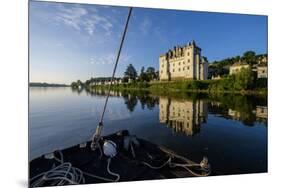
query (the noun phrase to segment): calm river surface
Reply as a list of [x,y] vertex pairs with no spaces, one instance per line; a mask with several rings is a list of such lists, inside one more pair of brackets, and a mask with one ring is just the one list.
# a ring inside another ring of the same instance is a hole
[[[213,96],[201,96],[188,94],[173,96],[159,96],[146,93],[124,93],[112,92],[109,101],[104,121],[104,134],[114,133],[119,130],[127,129],[133,134],[157,144],[163,145],[199,163],[203,156],[207,156],[215,174],[230,174],[267,172],[267,99],[250,96],[233,95]],[[105,99],[105,93],[101,91],[93,92],[75,91],[67,87],[52,88],[30,87],[29,138],[29,159],[31,160],[41,155],[54,150],[69,147],[89,140],[94,132],[100,116]]]

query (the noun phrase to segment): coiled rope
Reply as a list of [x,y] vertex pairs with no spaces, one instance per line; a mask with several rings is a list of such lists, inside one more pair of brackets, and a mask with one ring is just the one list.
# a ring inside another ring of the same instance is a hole
[[42,173],[34,177],[29,181],[34,183],[31,184],[31,187],[36,187],[41,186],[46,182],[51,182],[51,184],[52,186],[57,185],[64,185],[71,184],[75,185],[76,184],[85,183],[85,178],[83,177],[83,173],[80,169],[73,167],[72,167],[71,163],[63,163],[58,166],[54,168],[49,171]]
[[60,156],[60,158],[59,158],[54,155],[54,159],[60,163],[60,165],[46,172],[37,175],[30,180],[30,182],[33,182],[30,187],[34,187],[41,186],[46,182],[52,182],[51,184],[52,186],[57,185],[76,184],[85,183],[85,179],[81,170],[72,166],[72,164],[68,162],[64,162],[64,158],[62,153],[60,150],[56,152],[58,152]]
[[67,162],[64,162],[63,155],[61,151],[57,151],[60,155],[60,159],[55,156],[54,155],[54,159],[59,162],[60,162],[60,165],[46,172],[41,173],[35,176],[31,179],[30,180],[31,184],[30,187],[36,187],[44,185],[44,183],[48,182],[52,186],[67,185],[71,185],[84,184],[85,182],[85,176],[86,176],[102,180],[108,182],[115,182],[119,181],[120,177],[120,175],[111,171],[110,168],[111,159],[110,157],[107,161],[107,172],[111,175],[116,177],[116,179],[112,179],[92,174],[92,173],[85,172],[79,169],[80,168],[73,167],[71,163]]

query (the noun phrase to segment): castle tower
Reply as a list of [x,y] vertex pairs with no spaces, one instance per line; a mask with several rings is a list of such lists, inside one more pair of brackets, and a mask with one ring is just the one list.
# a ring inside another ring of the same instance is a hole
[[208,64],[207,60],[202,58],[201,53],[201,48],[197,47],[195,41],[191,41],[193,42],[190,42],[186,45],[182,47],[178,46],[175,46],[171,51],[171,49],[166,53],[162,55],[160,55],[159,60],[159,70],[160,80],[164,81],[165,80],[169,81],[170,80],[188,79],[199,80],[203,80],[207,79],[207,72]]

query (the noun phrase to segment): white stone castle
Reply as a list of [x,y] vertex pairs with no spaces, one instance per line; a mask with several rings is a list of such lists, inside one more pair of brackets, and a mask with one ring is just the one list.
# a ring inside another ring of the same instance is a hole
[[178,46],[164,54],[160,55],[159,60],[159,77],[161,81],[167,80],[166,81],[182,79],[203,80],[207,79],[208,75],[208,63],[207,59],[201,56],[201,50],[202,49],[197,46],[196,47],[195,41],[193,41],[182,47]]

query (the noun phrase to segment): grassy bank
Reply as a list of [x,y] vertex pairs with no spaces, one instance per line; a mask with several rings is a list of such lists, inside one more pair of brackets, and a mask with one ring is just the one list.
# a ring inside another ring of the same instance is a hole
[[[158,82],[137,82],[127,83],[112,85],[112,90],[146,90],[156,94],[164,94],[175,93],[185,92],[208,93],[225,93],[257,95],[267,95],[267,80],[259,80],[255,82],[252,86],[245,89],[238,85],[234,82],[228,79],[222,79],[220,80],[206,80],[200,81],[190,80],[180,81]],[[101,89],[106,90],[110,86],[106,85],[97,85],[87,89]]]

